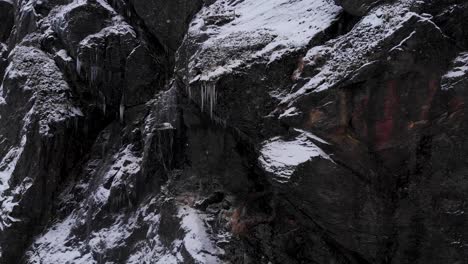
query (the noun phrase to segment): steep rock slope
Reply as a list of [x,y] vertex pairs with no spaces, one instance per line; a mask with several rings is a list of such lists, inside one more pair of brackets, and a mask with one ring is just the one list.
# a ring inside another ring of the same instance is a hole
[[134,1],[130,0],[0,0],[0,263],[396,263],[468,263],[466,203],[468,183],[465,178],[467,168],[465,88],[468,84],[468,5],[460,0],[441,1],[221,0]]

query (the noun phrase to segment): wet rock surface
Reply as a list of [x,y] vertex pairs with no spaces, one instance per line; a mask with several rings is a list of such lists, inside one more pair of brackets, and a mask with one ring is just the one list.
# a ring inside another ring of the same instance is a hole
[[317,0],[169,1],[86,0],[0,1],[0,263],[261,263],[468,263],[467,193],[466,92],[468,81],[468,53],[466,24],[467,4],[463,1],[387,1]]

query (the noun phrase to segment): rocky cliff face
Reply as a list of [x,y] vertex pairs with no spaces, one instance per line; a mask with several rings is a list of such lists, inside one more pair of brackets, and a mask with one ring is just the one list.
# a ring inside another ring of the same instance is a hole
[[436,1],[396,0],[392,1],[318,0],[0,0],[0,263],[62,264],[67,263],[324,263],[421,263],[468,263],[468,177],[467,107],[468,69],[468,4],[461,0]]

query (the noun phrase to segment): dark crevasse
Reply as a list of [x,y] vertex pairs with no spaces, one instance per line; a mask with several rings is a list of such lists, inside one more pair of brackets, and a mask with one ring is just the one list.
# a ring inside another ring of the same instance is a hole
[[467,194],[465,134],[465,91],[468,84],[467,26],[465,17],[468,7],[463,1],[374,1],[206,0],[144,1],[122,0],[0,0],[0,263],[267,263],[467,263],[468,230],[465,212]]

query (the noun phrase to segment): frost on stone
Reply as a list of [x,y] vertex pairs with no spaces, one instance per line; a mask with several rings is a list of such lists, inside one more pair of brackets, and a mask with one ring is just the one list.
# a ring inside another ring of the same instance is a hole
[[[22,91],[33,91],[32,98],[28,99],[34,104],[31,109],[30,118],[38,119],[39,125],[39,131],[41,135],[49,136],[52,134],[51,127],[55,124],[83,116],[82,112],[74,103],[71,99],[71,90],[60,71],[53,60],[41,51],[33,47],[17,46],[12,52],[10,56],[11,62],[3,78],[9,82],[17,82]],[[8,105],[10,101],[10,94],[16,92],[3,85],[3,101]]]
[[181,218],[181,227],[186,231],[183,241],[184,247],[196,262],[198,263],[215,264],[222,263],[218,256],[223,254],[224,252],[216,246],[210,238],[204,220],[204,216],[198,213],[195,209],[185,206],[179,208],[178,216]]
[[23,123],[21,131],[21,142],[16,146],[11,147],[9,151],[5,155],[0,162],[0,231],[2,231],[10,226],[14,222],[21,221],[10,216],[14,209],[19,203],[23,194],[32,186],[32,179],[26,178],[17,186],[10,186],[10,181],[12,178],[18,163],[22,155],[27,142],[27,130],[30,126],[33,109],[31,109],[25,116],[22,121]]
[[[134,177],[140,170],[140,164],[142,159],[134,154],[131,149],[131,145],[127,146],[117,154],[114,157],[114,161],[107,171],[102,179],[102,184],[98,186],[94,193],[93,198],[94,199],[93,204],[103,205],[107,203],[110,195],[111,190],[110,188],[118,186],[121,184],[126,184],[125,180],[129,177]],[[109,182],[107,181],[111,181],[110,187],[104,187],[104,183]]]
[[297,108],[295,107],[291,107],[289,108],[282,113],[279,117],[280,119],[283,118],[292,117],[297,116],[301,114]]
[[292,139],[286,139],[279,137],[275,137],[263,143],[260,151],[261,153],[259,160],[261,165],[267,172],[271,173],[275,176],[275,180],[281,183],[286,183],[294,173],[297,167],[302,164],[315,158],[321,158],[332,161],[329,155],[327,154],[312,141],[315,141],[324,144],[328,143],[312,134],[301,130],[297,130],[300,134]]
[[19,221],[12,217],[11,214],[14,208],[14,207],[18,205],[18,201],[15,196],[20,195],[31,186],[20,186],[16,188],[11,189],[9,182],[15,169],[18,162],[22,154],[24,147],[26,143],[26,138],[24,136],[20,146],[11,148],[10,150],[0,162],[0,231],[1,231],[10,226],[12,222]]
[[[12,178],[18,163],[23,153],[25,147],[28,141],[27,132],[31,124],[31,119],[34,112],[34,106],[24,117],[22,121],[21,136],[21,140],[18,145],[10,148],[10,149],[0,161],[0,231],[2,231],[10,226],[12,222],[20,221],[12,217],[11,214],[16,206],[18,205],[21,200],[21,196],[32,186],[32,179],[26,177],[19,186],[10,186],[10,181]],[[0,124],[3,122],[0,116]]]
[[67,62],[72,62],[73,60],[68,54],[66,50],[62,49],[60,50],[55,54],[59,57],[64,61]]
[[[106,72],[104,68],[109,58],[103,57],[107,55],[109,56],[112,54],[103,54],[103,52],[106,48],[106,42],[117,39],[122,43],[127,42],[126,36],[132,39],[136,39],[136,34],[134,30],[130,25],[123,21],[118,20],[114,22],[114,24],[104,28],[98,32],[90,35],[79,42],[77,49],[76,68],[78,75],[87,80],[92,85],[97,85],[99,80],[107,80],[109,72]],[[113,59],[119,59],[118,57]]]
[[452,67],[443,77],[442,75],[441,86],[443,90],[447,90],[452,88],[459,83],[463,82],[468,80],[468,53],[465,52],[465,53],[458,54],[460,55],[453,61],[452,66]]
[[37,239],[34,244],[35,246],[34,250],[27,253],[29,256],[29,263],[37,264],[41,263],[58,264],[67,263],[86,264],[91,263],[89,264],[97,263],[92,257],[91,253],[82,254],[79,246],[72,246],[74,243],[70,243],[73,239],[71,232],[77,223],[76,215],[72,214],[67,217],[67,218],[60,222],[49,228],[48,231]]
[[[177,205],[177,218],[180,222],[180,227],[183,232],[182,237],[175,240],[168,246],[161,242],[160,232],[160,215],[150,210],[145,209],[144,217],[143,221],[150,223],[146,236],[146,242],[139,242],[136,247],[137,250],[132,253],[127,262],[129,264],[149,263],[162,264],[172,264],[185,263],[193,260],[184,259],[182,251],[187,252],[194,261],[190,263],[203,264],[214,264],[223,263],[219,257],[225,252],[215,244],[212,232],[208,230],[206,223],[208,216],[190,207],[183,205]],[[161,202],[165,200],[160,198],[157,202],[154,198],[150,203]],[[166,199],[165,202],[169,202],[173,199]]]
[[[67,4],[55,6],[45,20],[49,23],[54,34],[58,35],[67,46],[76,61],[76,70],[79,76],[87,81],[92,86],[96,85],[101,81],[110,81],[112,76],[108,68],[109,60],[119,60],[122,58],[104,58],[104,56],[111,56],[117,53],[106,53],[108,42],[115,41],[123,46],[130,44],[128,39],[136,39],[136,34],[134,30],[116,10],[105,0],[98,0],[93,3],[86,0],[74,0]],[[75,25],[77,19],[82,19],[79,14],[85,14],[90,13],[96,16],[103,16],[100,24],[91,30],[87,35],[83,35],[79,28]],[[92,9],[87,7],[92,5]],[[127,54],[121,55],[126,56]]]
[[[111,163],[99,163],[95,160],[90,161],[89,167],[94,168],[98,165],[102,166],[100,172],[104,175],[96,174],[90,182],[83,180],[79,182],[77,188],[84,191],[89,196],[74,207],[74,210],[63,219],[48,227],[45,232],[38,236],[27,253],[29,263],[48,263],[52,264],[73,263],[99,263],[106,258],[107,252],[124,247],[131,247],[126,244],[130,236],[140,228],[137,220],[140,215],[149,213],[147,205],[143,205],[134,211],[121,212],[114,214],[106,212],[108,221],[106,225],[95,227],[93,223],[100,212],[111,203],[109,199],[111,189],[122,184],[128,185],[126,177],[134,177],[140,170],[139,164],[140,160],[130,149],[131,145],[121,149],[112,159]],[[84,234],[80,231],[80,235],[87,238],[77,237],[77,230],[86,230],[88,232]],[[70,198],[66,195],[61,198],[65,201]],[[110,186],[105,187],[107,182],[111,182]]]
[[151,105],[152,109],[149,115],[145,120],[144,130],[144,134],[150,137],[154,133],[158,130],[171,130],[175,129],[177,122],[178,118],[177,114],[177,87],[172,85],[169,90],[161,92],[157,95],[155,99],[148,102],[148,105]]
[[[46,19],[50,19],[50,23],[53,29],[56,33],[61,34],[65,29],[67,25],[69,17],[68,17],[71,12],[77,8],[81,7],[85,5],[89,4],[88,0],[71,0],[68,4],[64,5],[58,5],[54,7],[51,11],[49,17]],[[96,2],[108,11],[113,15],[115,20],[123,20],[122,16],[118,16],[116,11],[104,0],[97,0]]]
[[[312,76],[300,76],[307,81],[306,84],[283,98],[283,103],[290,103],[309,92],[320,92],[331,88],[350,77],[365,66],[373,63],[370,54],[378,52],[382,44],[400,29],[412,20],[416,22],[430,23],[436,27],[427,17],[423,17],[416,13],[410,11],[411,6],[415,4],[416,0],[403,0],[381,5],[373,9],[352,28],[352,30],[342,36],[331,40],[320,46],[317,46],[310,49],[304,59],[308,66],[314,68],[317,73]],[[395,49],[400,48],[396,45]]]
[[[200,69],[202,80],[215,80],[221,76],[252,60],[264,60],[268,62],[274,61],[282,57],[286,53],[303,48],[318,34],[330,26],[337,18],[342,10],[331,0],[318,0],[314,1],[304,0],[291,1],[287,0],[247,0],[243,1],[217,1],[213,4],[203,8],[195,18],[190,27],[187,41],[196,41],[200,38],[207,40],[199,44],[199,51],[188,64],[188,69]],[[200,73],[195,71],[189,81],[195,78]]]

